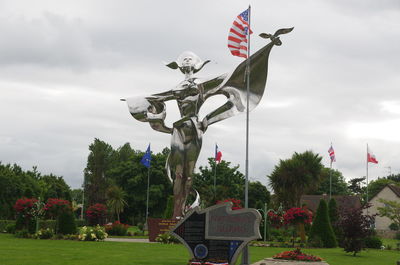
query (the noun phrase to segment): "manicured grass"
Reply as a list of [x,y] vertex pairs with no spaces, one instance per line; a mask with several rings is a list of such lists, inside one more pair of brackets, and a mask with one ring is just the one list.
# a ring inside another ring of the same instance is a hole
[[[60,240],[45,240],[19,239],[9,234],[0,234],[0,265],[7,265],[91,265],[171,265],[186,265],[189,258],[188,252],[183,245],[172,245],[141,243],[97,242],[84,242]],[[347,254],[341,249],[338,248],[334,249],[304,249],[305,253],[317,255],[323,258],[331,265],[392,265],[396,264],[396,260],[400,260],[400,251],[394,251],[370,250],[361,252],[355,258],[351,254]],[[289,249],[285,248],[261,247],[250,247],[250,252],[251,262],[255,262],[264,258]]]

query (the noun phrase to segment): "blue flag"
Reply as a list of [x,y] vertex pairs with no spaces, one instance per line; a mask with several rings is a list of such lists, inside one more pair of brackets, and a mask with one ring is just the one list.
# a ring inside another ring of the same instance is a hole
[[148,168],[150,167],[151,157],[150,144],[149,144],[147,149],[143,157],[142,158],[141,162],[144,166]]

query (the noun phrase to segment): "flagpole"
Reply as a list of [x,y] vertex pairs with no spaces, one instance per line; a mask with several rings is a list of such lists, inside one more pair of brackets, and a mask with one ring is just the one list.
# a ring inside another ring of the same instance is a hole
[[149,183],[150,177],[149,179],[150,173],[149,175],[150,167],[148,167],[148,171],[147,186],[147,193],[146,208],[146,227],[149,227],[147,226],[148,218],[148,214],[149,198]]
[[[332,164],[333,160],[332,162],[332,157],[330,157],[330,168],[329,175],[330,181],[329,194],[329,198],[331,201],[332,193]],[[332,141],[331,143],[331,149],[332,147]]]
[[215,164],[214,167],[214,200],[216,200],[216,175],[217,165],[217,161],[216,159],[218,154],[217,151],[217,142],[215,145],[215,155],[214,160]]
[[[248,208],[248,177],[249,163],[248,159],[249,147],[249,112],[250,78],[250,32],[251,26],[250,28],[251,18],[251,7],[249,4],[248,13],[248,29],[247,34],[248,38],[247,47],[247,62],[246,66],[247,84],[247,94],[246,99],[247,97],[246,108],[246,151],[245,172],[245,208]],[[242,264],[244,265],[248,265],[249,263],[249,255],[248,248],[246,245],[243,249],[242,256]]]
[[[367,184],[366,189],[366,203],[368,203],[368,156],[369,152],[368,147],[368,142],[367,144],[367,152],[366,167],[366,186]],[[368,207],[367,209],[367,215],[368,213]]]

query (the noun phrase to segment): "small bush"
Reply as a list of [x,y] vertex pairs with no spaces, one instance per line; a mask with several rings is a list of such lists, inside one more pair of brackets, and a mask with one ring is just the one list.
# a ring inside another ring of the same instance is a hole
[[21,229],[23,230],[16,231],[15,236],[15,237],[20,238],[30,238],[30,235],[28,230],[26,229]]
[[82,227],[86,225],[86,221],[82,219],[77,219],[79,220],[75,220],[76,226],[78,227]]
[[39,220],[39,229],[46,229],[48,228],[53,230],[54,232],[56,229],[56,220]]
[[173,236],[168,233],[163,233],[165,234],[160,234],[155,238],[156,242],[159,242],[163,244],[170,244],[179,243],[179,240],[177,239]]
[[65,235],[62,237],[66,240],[79,240],[79,236],[74,234],[69,234],[71,235]]
[[389,226],[389,229],[393,231],[398,231],[399,229],[399,225],[395,223],[391,223]]
[[323,247],[323,243],[320,237],[319,236],[315,236],[310,240],[308,242],[308,246],[311,247],[317,248],[321,248]]
[[127,235],[127,230],[128,232],[129,225],[123,224],[118,221],[115,221],[113,224],[109,225],[105,225],[105,229],[108,234],[111,235],[123,236]]
[[54,235],[54,231],[52,229],[48,228],[46,229],[41,229],[36,233],[35,233],[33,237],[39,239],[49,239],[53,237]]
[[395,236],[395,239],[400,240],[400,232],[397,232]]
[[137,226],[139,230],[143,231],[144,227],[144,224],[142,223],[138,223]]
[[7,233],[5,232],[10,233],[8,232],[7,231],[7,226],[11,225],[9,224],[14,224],[15,226],[15,221],[13,220],[0,220],[0,233]]
[[73,215],[72,211],[68,211],[70,212],[61,212],[58,218],[58,233],[60,233],[64,235],[67,234],[75,234],[77,231],[74,215]]
[[105,231],[104,227],[101,227],[98,225],[94,227],[87,227],[85,226],[81,228],[80,229],[78,238],[82,241],[95,241],[104,240],[108,235]]
[[14,234],[16,230],[16,225],[15,223],[11,223],[7,225],[5,229],[6,233]]
[[367,248],[380,249],[382,245],[382,241],[380,240],[381,239],[375,236],[373,236],[365,238],[365,245]]

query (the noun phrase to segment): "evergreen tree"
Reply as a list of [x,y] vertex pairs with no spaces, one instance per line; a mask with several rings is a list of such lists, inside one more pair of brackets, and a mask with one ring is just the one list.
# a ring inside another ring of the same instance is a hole
[[333,198],[331,198],[328,204],[329,214],[330,221],[334,232],[337,240],[338,241],[340,242],[342,237],[342,232],[341,228],[338,224],[339,215],[336,200]]
[[58,233],[63,234],[75,234],[77,230],[77,229],[74,216],[72,211],[64,211],[66,212],[62,212],[58,217]]
[[311,241],[319,239],[322,243],[322,247],[328,248],[332,248],[337,246],[336,238],[332,228],[328,213],[328,208],[326,203],[324,199],[321,199],[317,211],[315,218],[314,218],[310,233],[310,237],[309,240]]
[[170,195],[168,198],[167,205],[165,209],[165,211],[163,217],[164,218],[168,219],[172,218],[173,213],[174,199],[173,195]]

